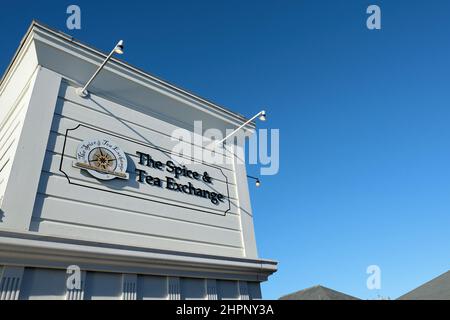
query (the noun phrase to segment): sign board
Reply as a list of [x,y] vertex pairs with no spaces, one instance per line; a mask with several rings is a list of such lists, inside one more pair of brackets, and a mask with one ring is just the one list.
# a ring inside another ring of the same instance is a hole
[[224,215],[230,210],[230,201],[228,179],[220,167],[184,158],[180,155],[175,155],[169,150],[162,149],[143,138],[145,142],[132,140],[113,133],[80,124],[75,127],[66,131],[60,166],[60,170],[71,184],[104,192],[111,192],[123,197],[142,199],[198,211]]

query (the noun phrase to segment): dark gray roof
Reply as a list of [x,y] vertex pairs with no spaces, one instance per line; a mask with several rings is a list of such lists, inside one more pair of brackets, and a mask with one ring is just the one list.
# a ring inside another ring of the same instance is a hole
[[450,271],[447,272],[437,277],[413,290],[398,298],[398,300],[450,300]]
[[358,300],[360,299],[355,297],[333,290],[319,285],[313,287],[298,291],[281,297],[280,300]]

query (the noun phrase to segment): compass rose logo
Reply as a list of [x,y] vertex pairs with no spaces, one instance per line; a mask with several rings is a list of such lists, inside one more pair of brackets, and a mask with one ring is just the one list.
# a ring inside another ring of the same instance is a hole
[[108,139],[90,139],[82,142],[77,149],[77,161],[73,163],[75,167],[86,170],[93,176],[102,180],[111,180],[115,178],[128,179],[128,174],[126,173],[127,165],[127,160],[125,154],[116,143]]
[[91,153],[93,153],[93,157],[92,162],[90,159],[90,163],[94,166],[102,170],[107,170],[112,171],[116,168],[113,167],[116,161],[117,161],[114,157],[107,149],[100,147],[99,148],[95,148]]

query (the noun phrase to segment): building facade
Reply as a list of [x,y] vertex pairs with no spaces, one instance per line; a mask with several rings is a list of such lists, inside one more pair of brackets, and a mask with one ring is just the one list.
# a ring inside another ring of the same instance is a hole
[[[208,142],[195,135],[195,123],[201,120],[202,130],[215,129],[223,133],[226,129],[235,128],[247,120],[243,117],[165,82],[114,58],[105,67],[92,84],[86,98],[76,92],[90,77],[105,58],[104,54],[44,25],[33,22],[0,83],[0,299],[261,299],[260,283],[277,270],[277,262],[259,258],[254,234],[253,219],[245,167],[238,158],[239,145],[232,151],[222,148],[223,163],[205,163],[201,155],[209,151]],[[191,132],[193,139],[174,138],[174,133]],[[189,157],[177,149],[194,150]],[[251,134],[255,125],[251,123],[244,129]]]

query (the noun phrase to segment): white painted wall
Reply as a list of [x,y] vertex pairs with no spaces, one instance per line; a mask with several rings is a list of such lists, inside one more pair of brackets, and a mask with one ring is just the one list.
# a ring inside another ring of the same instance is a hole
[[[151,154],[154,159],[164,162],[170,158],[173,146],[179,142],[170,138],[174,129],[181,128],[193,130],[193,120],[203,120],[205,129],[215,127],[223,131],[241,122],[241,117],[115,60],[110,62],[92,88],[89,98],[81,98],[74,92],[80,85],[76,79],[88,78],[102,57],[99,53],[34,23],[0,86],[0,194],[3,198],[0,207],[0,299],[147,299],[244,299],[261,297],[259,283],[276,270],[276,263],[258,258],[253,227],[253,218],[244,164],[238,164],[236,156],[228,153],[229,164],[202,164],[194,154],[195,164],[187,165],[189,169],[209,173],[213,179],[213,185],[191,182],[198,187],[226,194],[230,205],[214,205],[205,199],[147,186],[136,181],[135,167],[140,168],[135,152],[139,151]],[[100,181],[72,165],[77,147],[82,140],[92,138],[110,137],[127,153],[129,180]],[[83,278],[81,291],[67,291],[65,267],[73,264],[81,266]],[[167,174],[144,168],[149,174],[163,178]],[[187,183],[189,179],[181,177],[180,182]],[[196,148],[205,148],[194,141]]]
[[[165,162],[171,158],[171,150],[176,142],[171,140],[171,134],[177,127],[155,118],[143,112],[137,112],[126,107],[94,95],[85,100],[75,93],[75,88],[66,82],[62,84],[56,105],[36,200],[33,211],[31,230],[41,233],[97,241],[146,247],[150,248],[240,257],[244,256],[239,206],[237,195],[236,178],[233,165],[209,166],[201,164],[189,164],[187,168],[201,172],[207,171],[213,178],[214,183],[212,188],[206,184],[186,178],[179,179],[183,183],[192,182],[195,186],[229,195],[232,208],[225,214],[228,204],[219,206],[212,204],[209,200],[139,183],[134,171],[135,167],[146,170],[151,175],[163,179],[171,174],[141,166],[135,152],[139,151],[152,154],[153,158]],[[72,166],[78,145],[84,140],[91,137],[102,138],[110,138],[120,145],[128,157],[128,166],[129,180],[116,179],[108,182],[98,180],[81,170]],[[66,131],[77,127],[80,123],[86,126],[69,132],[66,139]],[[79,185],[70,184],[65,174],[69,177],[70,181]],[[153,145],[163,151],[152,149]],[[64,142],[65,146],[64,158],[63,153]]]
[[28,41],[25,45],[29,49],[24,51],[17,57],[18,63],[12,67],[14,72],[5,77],[0,88],[0,195],[1,203],[3,198],[11,171],[12,164],[14,160],[19,139],[22,129],[37,72],[37,59],[34,47]]

